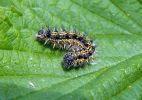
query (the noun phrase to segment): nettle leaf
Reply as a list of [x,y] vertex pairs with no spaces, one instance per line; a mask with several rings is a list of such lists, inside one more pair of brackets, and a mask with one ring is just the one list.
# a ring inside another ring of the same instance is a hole
[[[20,99],[30,100],[65,99],[87,99],[104,100],[108,99],[129,100],[142,100],[142,19],[142,0],[1,0],[0,3],[0,100],[6,100],[11,99],[22,100]],[[94,60],[91,64],[77,70],[64,71],[61,64],[63,56],[66,51],[46,47],[35,40],[35,35],[39,29],[43,26],[48,26],[61,28],[62,24],[67,29],[75,28],[81,32],[85,31],[91,39],[95,40],[95,44],[97,45],[96,52],[94,56]]]

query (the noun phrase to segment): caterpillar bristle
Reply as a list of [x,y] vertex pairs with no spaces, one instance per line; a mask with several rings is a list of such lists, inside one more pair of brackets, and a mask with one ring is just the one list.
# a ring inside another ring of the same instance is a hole
[[86,32],[82,32],[82,33],[84,37],[88,35],[87,34]]
[[54,42],[53,47],[54,49],[56,45],[56,44]]
[[55,26],[53,30],[54,32],[58,32],[58,30]]
[[77,31],[74,27],[73,29],[73,32],[76,33],[77,33]]
[[63,25],[61,28],[61,31],[66,32],[66,30]]

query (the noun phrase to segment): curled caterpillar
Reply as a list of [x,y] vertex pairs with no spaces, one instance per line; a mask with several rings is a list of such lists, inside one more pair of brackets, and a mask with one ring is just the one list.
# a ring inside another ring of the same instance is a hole
[[53,49],[56,46],[68,50],[68,51],[64,56],[63,62],[64,66],[65,69],[76,68],[77,68],[84,65],[89,62],[90,58],[93,54],[95,51],[95,44],[94,46],[93,41],[89,40],[85,35],[81,35],[77,32],[68,32],[63,29],[64,30],[59,31],[56,29],[53,30],[49,28],[47,29],[43,29],[39,30],[38,34],[36,36],[37,40],[40,41],[44,42],[44,46],[48,42],[53,45]]

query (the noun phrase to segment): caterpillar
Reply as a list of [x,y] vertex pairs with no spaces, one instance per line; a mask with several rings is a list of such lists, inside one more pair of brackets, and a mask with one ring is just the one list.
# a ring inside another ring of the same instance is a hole
[[56,45],[56,47],[65,49],[69,52],[65,53],[63,60],[63,64],[65,69],[77,68],[83,66],[89,62],[91,57],[95,51],[95,46],[92,40],[89,39],[85,36],[87,35],[82,35],[78,32],[74,31],[75,32],[67,31],[64,29],[63,29],[59,31],[56,28],[53,30],[49,28],[48,29],[42,28],[41,31],[40,29],[36,35],[37,40],[41,42],[44,42],[44,45],[48,43],[47,42],[53,45],[53,49]]

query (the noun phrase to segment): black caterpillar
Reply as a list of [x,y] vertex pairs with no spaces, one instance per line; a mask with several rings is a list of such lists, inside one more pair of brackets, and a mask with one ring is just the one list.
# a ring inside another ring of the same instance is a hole
[[69,51],[70,52],[67,52],[64,56],[63,60],[64,68],[67,69],[73,68],[77,68],[81,66],[83,66],[87,63],[89,62],[90,58],[93,54],[95,51],[95,44],[94,46],[93,41],[87,38],[86,35],[80,35],[80,33],[73,31],[75,32],[70,32],[69,30],[69,32],[64,29],[63,29],[60,31],[59,32],[56,28],[53,30],[49,28],[47,29],[41,29],[36,36],[37,40],[40,41],[44,42],[45,45],[48,42],[52,44],[54,49],[55,45],[56,46],[60,48],[63,48]]

